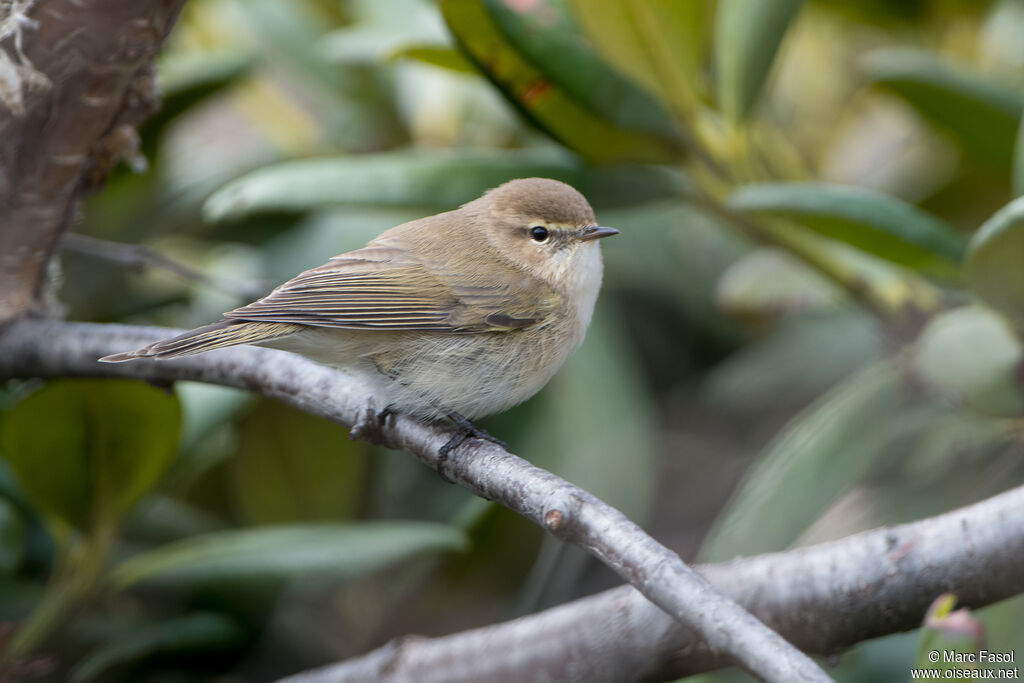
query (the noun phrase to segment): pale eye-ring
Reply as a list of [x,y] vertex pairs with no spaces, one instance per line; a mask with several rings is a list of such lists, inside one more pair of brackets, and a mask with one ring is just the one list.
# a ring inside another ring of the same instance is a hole
[[549,233],[548,229],[542,226],[533,226],[529,232],[531,239],[538,244],[543,244],[549,239]]

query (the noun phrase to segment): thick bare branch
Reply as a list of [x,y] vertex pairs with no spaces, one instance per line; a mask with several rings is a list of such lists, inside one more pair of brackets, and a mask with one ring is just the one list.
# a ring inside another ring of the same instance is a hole
[[[854,643],[919,626],[930,603],[941,593],[955,591],[961,603],[977,608],[1024,592],[1024,490],[1023,486],[968,507],[914,523],[862,533],[834,542],[698,568],[714,584],[806,652],[835,656]],[[707,651],[692,631],[682,628],[628,585],[509,622],[439,638],[405,638],[358,658],[284,679],[281,683],[401,683],[442,681],[460,683],[482,680],[497,683],[521,681],[523,671],[544,672],[548,680],[605,683],[628,680],[669,680],[728,664]]]
[[0,146],[0,322],[36,307],[50,258],[61,234],[68,228],[81,193],[99,184],[118,160],[134,155],[135,126],[155,108],[151,63],[185,0],[12,0],[0,3],[0,139],[6,142]]
[[[675,619],[699,632],[711,652],[728,654],[751,673],[766,681],[826,681],[830,678],[807,657],[730,600],[723,597],[700,576],[617,511],[582,490],[490,443],[472,440],[452,452],[443,469],[446,475],[478,495],[502,504],[541,525],[559,539],[583,546]],[[141,346],[169,334],[171,330],[26,319],[11,322],[0,334],[0,377],[117,376],[158,380],[194,380],[243,388],[276,398],[306,411],[345,424],[361,424],[373,397],[358,381],[342,373],[291,354],[250,347],[226,349],[189,358],[166,361],[143,360],[130,364],[100,364],[97,357]],[[436,470],[439,465],[437,452],[450,436],[441,425],[421,423],[400,415],[380,434],[390,446],[404,449]]]

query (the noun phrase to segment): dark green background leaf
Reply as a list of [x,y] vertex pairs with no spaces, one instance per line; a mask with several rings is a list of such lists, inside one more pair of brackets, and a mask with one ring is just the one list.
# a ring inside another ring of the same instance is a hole
[[[649,103],[614,106],[619,121],[624,113],[634,121],[638,111],[645,112],[640,119],[644,127],[624,128],[605,112],[578,98],[586,84],[567,90],[552,71],[568,79],[573,75],[547,63],[536,63],[523,53],[502,26],[496,15],[498,5],[471,0],[442,0],[441,7],[445,20],[463,50],[497,88],[531,121],[554,138],[591,161],[600,163],[619,162],[658,162],[680,159],[684,151],[677,137],[645,130],[653,119]],[[619,97],[626,96],[635,103],[642,102],[643,95],[594,58],[582,44],[566,42],[558,33],[532,31],[526,35],[519,30],[519,42],[528,41],[532,51],[568,50],[570,54],[561,57],[587,64],[606,83],[618,84]],[[555,46],[543,46],[544,40],[556,40]],[[545,11],[550,17],[555,9],[545,5]],[[502,21],[511,22],[513,17],[504,13]],[[591,93],[586,99],[591,100],[601,95]]]
[[19,566],[24,556],[26,537],[25,526],[15,505],[4,498],[0,498],[0,576],[12,574]]
[[238,453],[226,464],[230,491],[240,518],[251,524],[265,524],[325,520],[339,520],[352,517],[360,504],[366,484],[368,444],[350,440],[345,427],[266,399],[241,423]]
[[422,553],[465,550],[466,541],[462,532],[450,526],[423,522],[376,521],[350,524],[316,524],[258,527],[199,535],[160,547],[129,559],[116,569],[113,578],[115,584],[122,587],[138,583],[177,589],[185,589],[209,584],[253,579],[328,578],[339,580],[352,578],[384,567]]
[[715,41],[719,105],[731,120],[739,121],[747,117],[763,88],[778,49],[791,21],[801,6],[803,0],[719,0]]
[[555,86],[595,115],[607,120],[621,130],[647,133],[662,138],[666,145],[681,147],[683,143],[669,114],[645,91],[607,65],[586,43],[565,7],[559,2],[541,3],[515,10],[502,0],[484,0],[494,20],[513,48],[532,64],[539,66]]
[[1013,192],[1015,196],[1024,196],[1024,117],[1023,115],[1018,129],[1014,157],[1013,180]]
[[725,510],[720,514],[701,548],[703,561],[723,561],[738,556],[785,549],[866,472],[887,441],[896,409],[898,374],[891,363],[883,362],[869,367],[845,381],[793,419],[747,472]]
[[65,379],[52,382],[26,397],[4,416],[3,451],[32,503],[45,513],[80,529],[85,529],[114,522],[157,483],[175,456],[180,426],[180,406],[175,396],[145,383],[135,381]]
[[571,0],[577,22],[585,29],[597,51],[622,72],[660,98],[680,115],[691,113],[707,87],[706,60],[716,3],[710,0]]
[[110,676],[121,667],[158,655],[185,658],[207,652],[237,648],[245,643],[246,630],[235,620],[225,615],[213,613],[196,613],[180,617],[171,618],[154,624],[133,629],[130,633],[121,634],[106,645],[88,655],[73,669],[70,680],[74,683],[87,683],[99,680],[111,680]]
[[954,135],[969,152],[983,155],[1007,169],[1011,162],[1017,130],[1024,108],[1024,94],[1011,86],[946,62],[937,55],[915,50],[887,49],[870,53],[864,61],[865,72],[872,82],[904,99],[928,119]]
[[682,192],[685,182],[681,176],[665,169],[646,167],[584,169],[573,157],[548,151],[526,150],[518,152],[463,151],[428,155],[404,152],[356,157],[325,158],[294,161],[265,167],[228,184],[207,200],[204,212],[210,220],[227,220],[262,211],[305,211],[342,204],[414,207],[428,209],[452,209],[511,179],[535,176],[564,180],[594,200],[596,206],[630,204],[676,195]]
[[962,257],[965,241],[953,228],[940,219],[896,198],[863,188],[817,183],[766,183],[740,187],[730,195],[727,201],[729,207],[742,213],[779,215],[793,217],[802,224],[829,237],[845,242],[890,261],[921,269],[949,275]]

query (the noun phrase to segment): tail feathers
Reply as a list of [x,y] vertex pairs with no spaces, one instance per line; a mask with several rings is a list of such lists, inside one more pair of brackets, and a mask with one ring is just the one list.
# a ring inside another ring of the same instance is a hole
[[166,359],[197,354],[220,348],[243,344],[252,344],[290,335],[303,327],[297,324],[235,320],[226,320],[191,330],[175,337],[157,342],[134,351],[109,355],[99,359],[102,362],[123,362],[140,358]]

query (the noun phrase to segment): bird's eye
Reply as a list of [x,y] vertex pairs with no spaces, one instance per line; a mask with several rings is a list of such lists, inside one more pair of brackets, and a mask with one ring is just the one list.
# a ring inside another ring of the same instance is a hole
[[530,229],[529,233],[533,241],[539,244],[545,243],[549,237],[549,231],[544,226],[535,226]]

